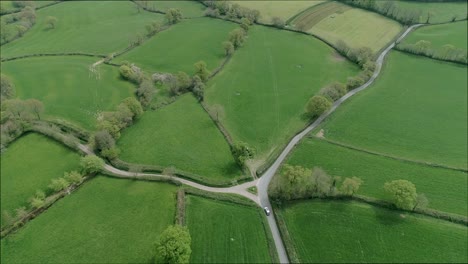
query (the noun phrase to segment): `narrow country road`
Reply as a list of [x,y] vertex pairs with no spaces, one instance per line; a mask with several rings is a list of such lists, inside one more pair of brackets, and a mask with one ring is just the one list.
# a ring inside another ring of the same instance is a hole
[[[220,188],[205,186],[186,179],[158,174],[146,173],[136,173],[121,170],[107,164],[105,165],[104,169],[109,172],[117,176],[128,178],[151,177],[176,180],[186,185],[205,191],[219,193],[228,193],[241,195],[251,200],[262,207],[268,207],[272,212],[272,207],[268,197],[268,185],[282,163],[298,142],[311,131],[317,127],[345,101],[352,96],[368,87],[379,76],[382,66],[385,57],[388,53],[396,44],[392,43],[381,53],[376,61],[376,68],[371,78],[363,85],[349,92],[334,103],[331,108],[317,119],[309,126],[299,133],[291,140],[268,170],[257,180],[238,185],[232,187]],[[268,223],[273,237],[279,258],[281,263],[289,263],[288,257],[273,213],[267,217]],[[423,24],[418,24],[410,27],[398,38],[396,42],[401,41],[408,33]],[[79,148],[87,154],[94,154],[86,145],[79,144]],[[256,186],[258,191],[258,196],[247,191],[247,188]]]

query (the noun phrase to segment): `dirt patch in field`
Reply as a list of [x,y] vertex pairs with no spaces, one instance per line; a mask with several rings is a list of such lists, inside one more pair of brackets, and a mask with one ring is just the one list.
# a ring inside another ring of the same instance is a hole
[[316,135],[316,137],[321,138],[325,138],[324,135],[324,131],[322,128]]

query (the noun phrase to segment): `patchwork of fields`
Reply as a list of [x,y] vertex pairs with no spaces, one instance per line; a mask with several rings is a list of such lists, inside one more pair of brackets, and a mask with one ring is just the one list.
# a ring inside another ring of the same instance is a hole
[[425,40],[430,42],[432,47],[436,49],[440,49],[445,45],[452,45],[457,48],[464,49],[466,50],[468,45],[467,36],[467,20],[459,22],[437,25],[423,27],[417,30],[407,37],[403,43],[414,44],[421,40]]
[[[430,23],[438,23],[451,22],[455,17],[455,20],[462,20],[467,18],[467,10],[468,6],[466,1],[445,2],[441,2],[425,3],[424,4],[410,1],[403,1],[395,1],[397,7],[407,12],[416,11],[421,11],[421,15],[420,22],[423,23],[429,22]],[[428,15],[430,16],[429,21],[428,20]]]

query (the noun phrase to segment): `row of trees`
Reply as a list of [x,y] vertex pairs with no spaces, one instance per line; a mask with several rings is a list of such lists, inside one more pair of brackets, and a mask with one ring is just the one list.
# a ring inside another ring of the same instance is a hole
[[1,19],[0,24],[1,31],[0,32],[0,45],[2,45],[12,41],[13,40],[23,36],[36,22],[36,15],[34,7],[26,6],[19,13],[15,14],[7,15]]
[[203,4],[208,7],[205,13],[205,15],[213,17],[219,17],[224,16],[230,19],[234,20],[239,19],[246,18],[253,22],[257,22],[260,17],[260,13],[258,10],[254,10],[244,7],[243,7],[236,3],[231,3],[230,1],[226,1],[222,0],[223,1],[202,1]]
[[228,36],[228,40],[222,43],[223,44],[223,48],[226,56],[228,56],[232,55],[234,51],[242,46],[245,41],[247,34],[252,23],[249,19],[245,18],[242,18],[241,21],[240,28],[234,29],[230,32]]
[[395,47],[402,51],[408,52],[413,54],[426,56],[432,58],[442,60],[467,64],[468,62],[468,55],[467,50],[454,47],[453,45],[447,44],[438,49],[433,48],[431,42],[424,40],[420,40],[414,44],[400,43]]

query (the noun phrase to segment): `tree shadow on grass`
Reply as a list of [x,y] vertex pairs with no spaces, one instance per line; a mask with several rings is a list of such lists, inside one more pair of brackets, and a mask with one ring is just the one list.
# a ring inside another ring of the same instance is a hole
[[402,224],[405,220],[405,213],[400,211],[388,209],[381,208],[373,206],[372,207],[375,213],[376,219],[382,224],[390,226]]
[[231,162],[224,164],[224,165],[221,169],[222,173],[225,175],[226,175],[233,176],[231,175],[239,176],[240,173],[242,173],[240,168],[237,163],[233,162]]

